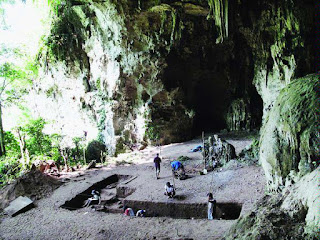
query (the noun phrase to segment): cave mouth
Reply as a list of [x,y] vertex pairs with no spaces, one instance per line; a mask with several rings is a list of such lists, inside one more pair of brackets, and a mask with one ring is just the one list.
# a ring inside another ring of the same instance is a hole
[[191,135],[197,136],[203,131],[211,133],[227,129],[231,131],[248,131],[259,129],[262,121],[263,101],[258,93],[253,80],[255,75],[252,49],[248,44],[247,40],[240,34],[235,34],[230,40],[220,44],[215,44],[216,29],[211,26],[206,19],[190,17],[184,19],[185,27],[182,32],[182,38],[178,45],[172,48],[166,59],[166,68],[164,69],[162,79],[166,90],[179,92],[179,95],[174,100],[183,104],[188,110],[192,110],[194,114],[192,125]]
[[226,124],[224,114],[227,108],[229,95],[228,94],[228,81],[224,75],[224,73],[219,72],[222,67],[217,70],[218,64],[213,66],[211,58],[207,57],[207,59],[203,60],[206,63],[202,63],[200,57],[196,55],[192,58],[188,58],[188,61],[184,61],[176,50],[174,50],[168,55],[167,62],[168,65],[164,72],[163,78],[166,89],[170,91],[177,88],[181,90],[183,94],[181,101],[190,109],[191,109],[195,112],[192,130],[192,134],[195,136],[203,131],[210,132],[215,132],[226,128]]
[[122,212],[123,207],[119,203],[121,202],[120,199],[130,195],[136,190],[132,189],[125,186],[125,183],[136,177],[129,175],[121,175],[115,174],[101,181],[95,183],[87,189],[80,193],[70,200],[65,202],[61,207],[70,210],[77,210],[82,208],[86,200],[92,196],[91,194],[92,190],[98,190],[101,195],[101,204],[94,207],[99,207],[106,211]]
[[[207,219],[207,203],[194,203],[172,202],[158,202],[150,201],[128,200],[124,199],[124,205],[127,209],[128,207],[132,208],[134,212],[138,211],[140,209],[146,210],[146,217],[169,217],[177,219]],[[228,202],[222,202],[216,204],[216,211],[214,215],[214,219],[233,220],[238,219],[240,215],[242,209],[242,205],[238,203]]]

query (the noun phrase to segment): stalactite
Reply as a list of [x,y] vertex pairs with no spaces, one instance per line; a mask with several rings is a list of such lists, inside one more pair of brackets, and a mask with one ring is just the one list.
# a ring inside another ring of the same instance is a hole
[[210,11],[208,17],[208,19],[213,19],[217,28],[219,34],[216,40],[216,43],[222,43],[228,36],[228,0],[208,0],[209,8],[210,6]]

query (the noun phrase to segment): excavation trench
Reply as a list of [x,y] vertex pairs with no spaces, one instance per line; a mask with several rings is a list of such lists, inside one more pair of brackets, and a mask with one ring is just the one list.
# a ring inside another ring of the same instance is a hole
[[[91,195],[91,190],[97,190],[101,192],[101,204],[93,204],[91,207],[98,211],[113,213],[123,213],[123,209],[130,207],[136,212],[141,209],[146,210],[146,217],[168,217],[182,219],[207,219],[207,203],[192,203],[178,202],[174,200],[166,202],[144,201],[124,199],[135,191],[135,189],[128,187],[126,184],[136,178],[129,175],[118,175],[116,174],[94,184],[84,191],[80,193],[70,200],[65,202],[61,207],[70,210],[77,210],[82,208],[85,202]],[[232,220],[238,218],[242,209],[242,205],[238,203],[222,202],[217,202],[216,206],[216,210],[213,218],[218,219]]]
[[129,175],[120,175],[114,174],[107,178],[94,184],[86,190],[80,193],[70,200],[65,202],[61,207],[70,210],[75,210],[83,208],[84,203],[88,198],[92,197],[91,192],[93,190],[98,190],[101,194],[101,203],[92,206],[97,210],[109,212],[123,212],[122,199],[129,195],[133,193],[135,189],[128,188],[125,184],[135,178]]
[[[203,219],[207,218],[207,203],[192,203],[170,202],[160,202],[144,201],[128,200],[124,199],[124,206],[132,208],[135,212],[141,209],[146,210],[146,217],[169,217],[183,219]],[[214,219],[221,219],[230,220],[237,219],[240,215],[242,204],[236,203],[222,202],[224,203],[217,203],[216,208],[214,215]]]

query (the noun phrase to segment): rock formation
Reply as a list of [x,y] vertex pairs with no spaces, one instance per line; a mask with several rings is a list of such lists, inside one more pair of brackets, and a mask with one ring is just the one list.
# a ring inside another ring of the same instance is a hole
[[[279,193],[264,199],[255,212],[239,221],[229,235],[229,239],[263,239],[266,233],[272,239],[281,239],[285,232],[269,224],[268,220],[282,226],[284,219],[292,224],[284,231],[291,232],[294,239],[297,232],[308,238],[319,223],[319,216],[311,212],[320,205],[316,187],[319,162],[318,101],[318,75],[309,75],[316,72],[314,39],[315,25],[313,0],[256,0],[179,0],[175,1],[161,0],[105,0],[99,1],[67,0],[58,9],[51,31],[39,56],[42,66],[42,71],[38,80],[34,82],[34,88],[29,100],[33,109],[51,122],[53,131],[69,137],[87,137],[87,141],[96,140],[105,145],[110,154],[121,152],[137,144],[152,141],[168,143],[186,140],[203,131],[216,131],[224,129],[235,131],[258,129],[262,126],[261,131],[259,158],[267,176],[269,193]],[[314,190],[306,196],[302,195],[302,186]]]
[[281,91],[271,110],[266,118],[266,122],[261,130],[260,159],[268,181],[269,189],[277,191],[279,187],[283,187],[286,183],[291,184],[301,177],[315,169],[319,164],[319,97],[318,93],[319,81],[319,76],[314,74],[293,81]]
[[313,74],[293,81],[281,91],[275,102],[273,107],[266,117],[264,126],[261,131],[260,144],[260,161],[263,167],[268,183],[268,195],[258,203],[255,210],[249,214],[239,219],[227,235],[225,239],[281,239],[285,236],[289,239],[319,239],[320,235],[319,231],[320,215],[319,211],[320,205],[319,154],[319,75]]
[[310,16],[313,10],[312,4],[307,1],[267,1],[261,0],[254,3],[247,1],[165,1],[107,1],[68,1],[59,9],[49,36],[40,56],[44,68],[39,82],[35,83],[31,105],[47,119],[54,120],[52,126],[55,132],[60,131],[62,135],[82,137],[84,131],[88,132],[88,140],[97,139],[106,145],[111,154],[117,148],[123,149],[122,145],[130,146],[148,140],[159,140],[163,143],[175,142],[187,139],[203,130],[214,131],[223,129],[236,130],[248,130],[257,129],[261,126],[262,113],[271,109],[279,91],[291,81],[292,76],[301,76],[314,71],[312,45],[311,39],[314,22]]

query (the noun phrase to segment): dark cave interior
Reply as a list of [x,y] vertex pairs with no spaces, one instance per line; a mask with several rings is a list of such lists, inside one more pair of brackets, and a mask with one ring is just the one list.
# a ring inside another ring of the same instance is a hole
[[167,67],[164,72],[163,78],[167,91],[176,88],[181,88],[183,92],[183,101],[187,107],[195,111],[195,117],[193,123],[192,135],[197,135],[203,131],[208,132],[215,132],[228,128],[226,120],[226,116],[229,108],[233,100],[241,98],[248,100],[248,111],[251,116],[252,122],[249,129],[242,130],[250,130],[259,128],[261,124],[263,102],[252,83],[253,79],[253,72],[252,55],[249,48],[241,38],[237,39],[237,46],[228,41],[218,47],[208,40],[211,36],[202,30],[205,28],[198,26],[192,35],[187,34],[180,46],[172,51],[167,58]]

